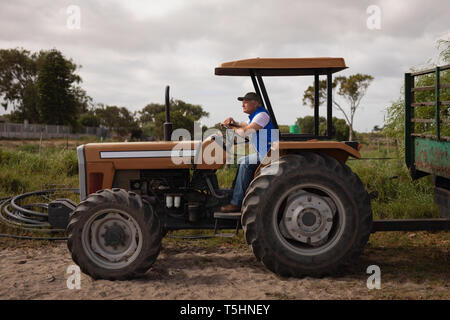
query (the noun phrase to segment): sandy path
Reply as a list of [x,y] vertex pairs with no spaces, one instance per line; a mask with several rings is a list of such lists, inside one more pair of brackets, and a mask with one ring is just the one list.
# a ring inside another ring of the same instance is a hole
[[317,279],[307,277],[302,279],[280,278],[267,270],[255,259],[250,249],[239,249],[227,247],[219,247],[207,251],[198,249],[193,252],[185,248],[180,248],[173,244],[165,245],[152,269],[142,279],[130,281],[115,282],[103,280],[95,281],[85,274],[81,274],[81,289],[69,290],[66,283],[69,276],[66,269],[73,263],[64,242],[57,245],[34,248],[4,249],[0,251],[0,299],[363,299],[410,298],[414,299],[427,298],[450,299],[450,290],[448,278],[442,281],[401,279],[395,276],[385,276],[382,280],[382,290],[368,290],[366,283],[368,276],[365,272],[368,265],[373,264],[372,257],[364,253],[356,266],[345,276]]

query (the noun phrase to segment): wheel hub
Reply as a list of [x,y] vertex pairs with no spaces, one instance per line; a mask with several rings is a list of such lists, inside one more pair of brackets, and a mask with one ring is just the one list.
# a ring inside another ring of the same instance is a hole
[[119,246],[124,246],[126,243],[127,236],[125,233],[123,228],[116,223],[118,222],[113,222],[113,226],[105,226],[106,232],[100,236],[104,237],[104,242],[106,246],[110,246],[116,249]]
[[312,232],[316,230],[320,226],[321,222],[322,219],[319,211],[313,208],[307,208],[303,210],[298,214],[297,223],[298,227],[308,232]]
[[135,224],[129,219],[118,213],[112,212],[96,219],[91,225],[90,236],[90,246],[94,252],[105,259],[106,261],[115,263],[121,261],[126,261],[135,251],[137,247],[136,235],[137,231]]
[[331,200],[302,190],[288,197],[286,207],[280,224],[280,228],[284,236],[298,241],[304,243],[312,245],[319,245],[327,239],[333,224],[333,217],[336,209]]

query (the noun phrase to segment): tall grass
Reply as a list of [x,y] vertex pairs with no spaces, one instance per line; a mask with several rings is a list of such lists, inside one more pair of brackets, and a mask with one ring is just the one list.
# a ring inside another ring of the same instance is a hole
[[[371,202],[374,216],[375,219],[384,219],[391,218],[395,219],[406,218],[439,218],[439,213],[438,208],[434,204],[434,189],[431,176],[414,181],[410,177],[408,170],[402,159],[392,159],[388,160],[351,160],[347,162],[350,167],[360,178],[364,184],[368,192],[376,196]],[[382,150],[381,152],[375,151],[363,152],[363,158],[390,157],[395,158],[395,154],[388,154]]]
[[0,197],[5,197],[31,191],[55,187],[78,187],[78,179],[77,175],[78,169],[76,154],[75,150],[64,150],[60,148],[50,148],[42,150],[40,154],[34,145],[26,145],[18,148],[17,150],[0,148]]

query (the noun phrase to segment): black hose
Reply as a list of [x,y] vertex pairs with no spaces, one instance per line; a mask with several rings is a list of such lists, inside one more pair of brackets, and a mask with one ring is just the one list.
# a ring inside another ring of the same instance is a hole
[[1,237],[5,238],[9,238],[23,240],[39,240],[58,241],[66,241],[67,239],[67,237],[38,237],[22,236],[6,234],[0,234],[0,239]]
[[382,157],[378,158],[362,158],[356,159],[358,158],[351,158],[347,160],[395,160],[397,159],[398,161],[398,158],[385,157]]
[[[44,209],[44,211],[48,210],[48,203],[35,203],[23,205],[20,205],[20,202],[29,197],[34,196],[39,196],[44,197],[47,201],[51,200],[46,196],[59,192],[79,193],[79,189],[69,188],[59,189],[40,190],[22,194],[12,197],[0,198],[0,222],[10,227],[23,230],[30,231],[48,233],[58,233],[65,232],[65,229],[61,229],[53,228],[48,221],[48,213],[31,210],[34,208],[39,208]],[[67,237],[38,237],[24,236],[5,234],[0,234],[0,237],[4,237],[16,239],[31,240],[67,240]]]
[[[68,192],[79,193],[79,189],[52,189],[50,190],[40,190],[26,193],[11,197],[0,198],[0,222],[10,227],[22,230],[47,233],[58,233],[65,232],[65,229],[53,229],[48,221],[48,213],[44,213],[32,210],[34,208],[40,208],[48,210],[48,203],[35,203],[23,205],[19,203],[28,197],[35,196],[43,196],[63,191]],[[0,233],[0,238],[8,238],[24,240],[47,240],[52,241],[67,240],[67,237],[43,237],[23,236]],[[177,239],[188,239],[192,240],[197,239],[206,239],[220,237],[220,235],[190,234],[192,235],[167,235],[168,238]]]

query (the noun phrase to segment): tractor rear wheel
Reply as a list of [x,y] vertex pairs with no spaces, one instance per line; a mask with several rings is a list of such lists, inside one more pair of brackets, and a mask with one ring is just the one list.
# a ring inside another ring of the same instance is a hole
[[372,225],[372,214],[369,196],[357,175],[346,165],[327,155],[308,152],[288,155],[261,169],[260,173],[251,183],[243,201],[242,224],[247,243],[251,246],[256,257],[269,269],[279,275],[296,277],[307,276],[321,276],[333,273],[352,262],[363,250],[368,240]]
[[81,270],[95,279],[122,280],[138,277],[144,274],[156,260],[161,248],[161,231],[159,218],[152,209],[151,205],[135,193],[116,188],[102,190],[90,195],[78,205],[76,209],[71,215],[67,229],[68,239],[68,247],[72,255],[73,261],[79,265]]

